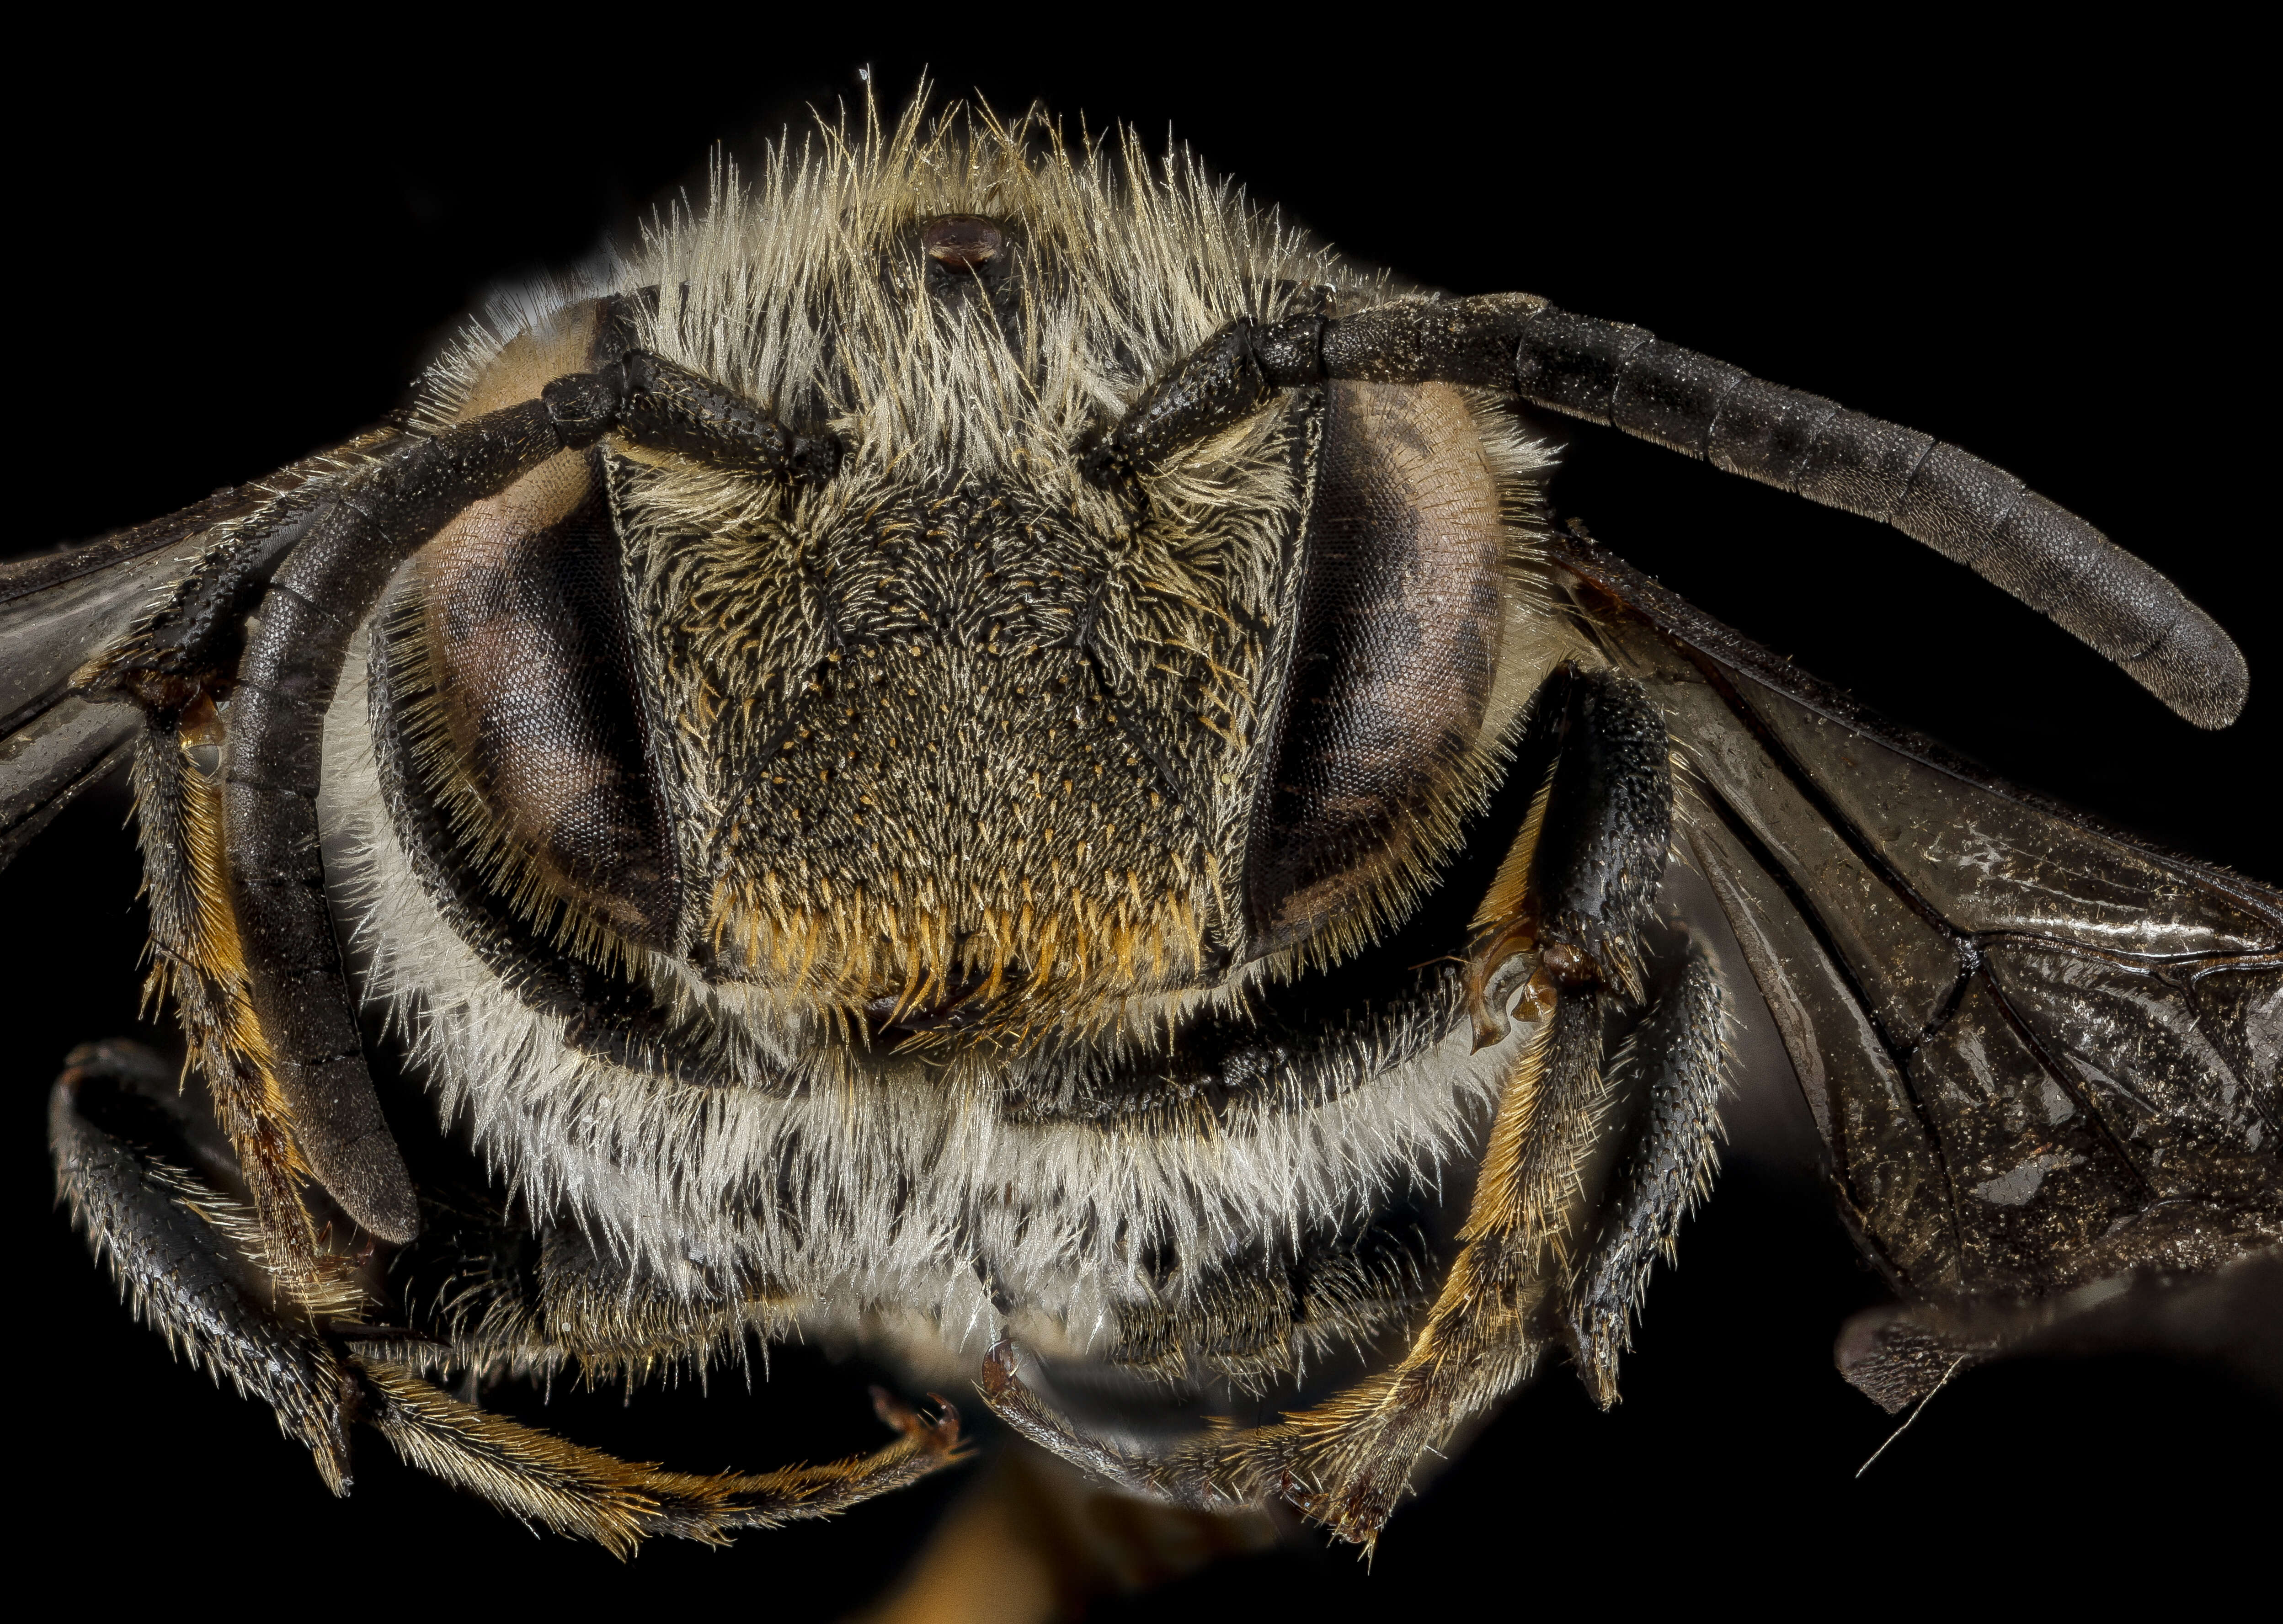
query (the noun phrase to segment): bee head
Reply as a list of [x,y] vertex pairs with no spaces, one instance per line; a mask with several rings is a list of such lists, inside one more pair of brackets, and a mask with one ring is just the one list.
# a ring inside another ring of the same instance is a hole
[[[1136,1013],[1351,955],[1411,908],[1487,789],[1513,711],[1506,652],[1519,617],[1517,499],[1544,463],[1481,403],[1448,386],[1339,385],[1290,391],[1141,478],[1108,487],[1081,473],[1085,454],[1124,403],[1236,313],[1266,319],[1387,292],[1256,213],[1180,155],[1155,167],[1134,150],[1072,152],[1045,127],[917,119],[862,144],[827,131],[831,162],[768,167],[757,188],[719,168],[707,210],[673,221],[647,244],[627,339],[843,447],[830,479],[791,484],[604,441],[577,465],[608,604],[549,608],[584,627],[547,658],[580,708],[621,691],[608,796],[575,795],[610,860],[538,864],[521,892],[553,899],[575,891],[585,950],[686,958],[711,978],[795,1006],[854,1011],[900,1040],[966,1041],[1137,1024]],[[531,666],[494,661],[477,687],[446,563],[428,596],[439,706],[461,714],[459,750],[538,699]],[[563,796],[565,758],[526,752],[477,773],[475,824],[547,827],[510,803]],[[571,556],[538,541],[474,571],[487,592]],[[529,334],[469,370],[496,377]]]

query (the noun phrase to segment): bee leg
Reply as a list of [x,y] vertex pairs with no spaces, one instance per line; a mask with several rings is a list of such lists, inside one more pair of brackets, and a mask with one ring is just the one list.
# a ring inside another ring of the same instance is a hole
[[1519,753],[1518,768],[1542,773],[1540,792],[1474,920],[1467,976],[1477,1049],[1503,1038],[1508,1030],[1503,993],[1516,955],[1536,948],[1540,958],[1530,984],[1534,1002],[1546,1002],[1555,987],[1601,985],[1637,999],[1643,990],[1639,937],[1662,877],[1670,845],[1672,796],[1669,740],[1662,714],[1640,683],[1614,672],[1567,663],[1552,673],[1533,700],[1531,724]]
[[1684,964],[1626,1039],[1609,1067],[1619,1092],[1640,1091],[1634,1123],[1619,1125],[1628,1139],[1605,1197],[1595,1205],[1600,1219],[1586,1252],[1568,1278],[1557,1316],[1582,1381],[1605,1410],[1617,1401],[1617,1359],[1631,1348],[1631,1324],[1657,1255],[1672,1258],[1679,1224],[1709,1189],[1717,1167],[1718,1103],[1723,1083],[1726,994],[1717,967],[1693,939]]
[[1101,1480],[1188,1509],[1224,1512],[1282,1499],[1350,1542],[1370,1545],[1406,1491],[1422,1456],[1531,1375],[1547,1342],[1547,1299],[1560,1273],[1560,1240],[1581,1163],[1592,1148],[1603,1092],[1604,992],[1588,984],[1560,993],[1553,1014],[1518,1055],[1494,1123],[1459,1252],[1411,1346],[1392,1368],[1365,1379],[1319,1405],[1265,1426],[1214,1428],[1155,1453],[1128,1450],[1086,1434],[1047,1405],[1018,1377],[1018,1349],[1002,1341],[986,1359],[978,1387],[986,1403],[1015,1432]]
[[1557,672],[1562,703],[1555,726],[1561,744],[1531,861],[1531,887],[1540,923],[1541,959],[1553,979],[1566,986],[1601,985],[1637,999],[1642,991],[1640,938],[1664,874],[1671,842],[1672,794],[1669,739],[1663,715],[1640,683],[1612,671],[1570,666]]
[[[405,1461],[529,1523],[596,1542],[622,1555],[648,1537],[665,1535],[718,1543],[733,1531],[825,1515],[907,1484],[959,1458],[959,1417],[947,1406],[931,1421],[876,1392],[876,1408],[900,1436],[882,1451],[834,1464],[758,1474],[690,1475],[620,1460],[480,1407],[476,1388],[485,1377],[510,1373],[546,1377],[573,1367],[587,1380],[635,1377],[666,1364],[701,1363],[738,1343],[763,1309],[728,1294],[706,1309],[640,1286],[623,1264],[605,1264],[575,1230],[532,1237],[487,1190],[423,1185],[422,1234],[394,1260],[405,1285],[409,1333],[360,1333],[352,1345],[363,1401],[361,1418],[378,1429]],[[473,1379],[456,1392],[447,1385],[454,1371]]]
[[76,1050],[51,1093],[50,1138],[59,1195],[99,1257],[106,1260],[135,1313],[194,1365],[273,1406],[281,1429],[310,1449],[321,1474],[338,1495],[351,1486],[344,1410],[353,1380],[330,1346],[276,1288],[260,1261],[261,1229],[251,1208],[204,1169],[228,1172],[227,1152],[213,1142],[213,1129],[185,1112],[171,1068],[134,1045],[105,1044]]
[[222,750],[222,795],[230,849],[226,886],[271,1075],[291,1111],[298,1148],[321,1183],[362,1227],[385,1240],[403,1243],[417,1230],[417,1209],[410,1182],[372,1087],[328,905],[316,812],[325,719],[353,636],[403,560],[475,502],[498,493],[558,453],[586,448],[606,432],[729,465],[792,473],[830,459],[715,385],[638,352],[604,371],[557,377],[532,400],[455,425],[347,486],[317,516],[271,578],[235,676],[237,689]]
[[1669,742],[1661,712],[1641,684],[1615,672],[1571,666],[1541,698],[1540,724],[1558,743],[1553,767],[1515,865],[1529,880],[1516,909],[1532,921],[1551,1013],[1517,1051],[1493,1121],[1458,1254],[1410,1349],[1391,1368],[1274,1426],[1212,1430],[1158,1453],[1131,1452],[1079,1433],[1020,1381],[1013,1345],[1002,1342],[986,1362],[979,1387],[996,1414],[1024,1436],[1096,1475],[1175,1504],[1212,1511],[1282,1497],[1345,1540],[1370,1545],[1405,1491],[1422,1457],[1531,1375],[1558,1324],[1559,1292],[1572,1271],[1567,1248],[1586,1203],[1584,1185],[1611,1099],[1605,1058],[1609,1023],[1642,987],[1640,942],[1669,855],[1671,807]]
[[961,1458],[959,1415],[947,1403],[931,1421],[876,1389],[875,1410],[900,1435],[883,1449],[819,1466],[796,1466],[759,1474],[690,1474],[619,1459],[460,1401],[399,1364],[370,1359],[355,1363],[364,1389],[365,1419],[380,1430],[407,1463],[487,1501],[513,1516],[563,1534],[593,1539],[620,1557],[629,1554],[646,1537],[670,1535],[719,1544],[735,1531],[832,1515],[859,1502],[905,1486]]
[[783,1335],[792,1317],[788,1296],[747,1284],[697,1295],[658,1286],[631,1259],[612,1252],[574,1225],[534,1227],[511,1214],[495,1192],[474,1185],[424,1180],[421,1191],[422,1233],[392,1259],[391,1272],[401,1286],[405,1335],[360,1334],[359,1351],[441,1382],[463,1379],[456,1396],[476,1404],[484,1384],[511,1374],[543,1379],[573,1370],[584,1385],[639,1379],[660,1368],[679,1365],[696,1371],[742,1354],[750,1335]]
[[528,1520],[626,1552],[648,1535],[671,1535],[718,1542],[730,1532],[825,1515],[900,1487],[960,1458],[958,1415],[947,1405],[931,1421],[878,1393],[875,1405],[899,1439],[869,1456],[759,1474],[686,1475],[616,1459],[458,1401],[397,1363],[345,1355],[261,1264],[264,1232],[251,1208],[231,1191],[233,1164],[217,1135],[180,1098],[172,1069],[133,1045],[100,1045],[76,1051],[51,1095],[51,1143],[60,1195],[142,1318],[198,1367],[273,1406],[282,1430],[310,1449],[322,1475],[337,1494],[352,1487],[347,1425],[354,1418],[375,1426],[409,1462]]
[[1114,1309],[1115,1337],[1098,1351],[1103,1361],[1176,1385],[1196,1377],[1225,1379],[1254,1388],[1334,1354],[1339,1346],[1360,1347],[1402,1324],[1430,1298],[1431,1241],[1408,1205],[1383,1211],[1360,1229],[1311,1235],[1295,1249],[1186,1261],[1179,1268],[1180,1285],[1144,1300],[1120,1300]]
[[296,1139],[294,1118],[266,1061],[248,992],[248,971],[229,899],[222,785],[199,756],[214,752],[220,725],[208,704],[201,713],[159,710],[145,714],[135,758],[134,784],[151,922],[152,970],[145,995],[174,1000],[187,1039],[191,1076],[205,1086],[215,1123],[228,1137],[231,1174],[261,1226],[261,1253],[269,1280],[309,1311],[334,1302],[349,1286],[343,1261],[323,1247],[304,1187],[310,1170]]

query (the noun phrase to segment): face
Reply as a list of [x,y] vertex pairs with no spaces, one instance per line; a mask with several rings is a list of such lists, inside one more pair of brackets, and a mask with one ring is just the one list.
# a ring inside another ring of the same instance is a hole
[[[1345,384],[1297,392],[1133,486],[1090,482],[1078,455],[1115,404],[1239,307],[1281,315],[1386,293],[1329,259],[1149,216],[1067,206],[1071,173],[991,148],[959,186],[875,183],[845,195],[783,190],[750,206],[725,190],[703,228],[684,221],[653,243],[648,295],[564,304],[504,345],[470,349],[431,415],[464,420],[587,363],[621,320],[643,345],[836,436],[844,454],[831,478],[792,485],[627,451],[567,454],[456,523],[405,575],[387,615],[380,699],[458,845],[537,933],[590,960],[692,986],[755,1030],[830,1036],[870,1062],[1165,1037],[1188,1012],[1265,975],[1297,975],[1357,954],[1411,911],[1486,793],[1519,702],[1551,664],[1559,640],[1529,585],[1528,528],[1546,459],[1492,406],[1451,386]],[[784,290],[753,322],[751,280]]]

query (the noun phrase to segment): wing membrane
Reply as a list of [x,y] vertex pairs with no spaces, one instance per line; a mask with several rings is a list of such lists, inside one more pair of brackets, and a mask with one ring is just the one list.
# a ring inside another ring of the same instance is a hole
[[162,604],[201,563],[236,539],[304,523],[339,478],[390,454],[401,435],[386,426],[301,461],[256,484],[229,488],[175,514],[80,546],[0,563],[0,867],[5,864],[75,796],[125,761],[139,728],[139,713],[131,703],[91,703],[71,689],[71,679],[94,652],[118,639],[149,611]]
[[0,564],[0,866],[4,866],[71,798],[124,762],[140,719],[131,705],[91,703],[68,690],[69,679],[91,652],[121,633],[190,571],[203,532],[242,513],[211,501],[133,532],[63,552]]
[[1689,769],[1684,839],[1730,917],[1808,1095],[1844,1209],[1897,1286],[1933,1297],[2045,1296],[2150,1263],[2206,1269],[2283,1233],[2276,1131],[2283,1112],[2276,1068],[2283,1040],[2283,894],[2214,866],[2163,852],[1972,768],[1930,742],[1889,727],[1582,540],[1564,539],[1555,549],[1586,620],[1611,658],[1658,692]]

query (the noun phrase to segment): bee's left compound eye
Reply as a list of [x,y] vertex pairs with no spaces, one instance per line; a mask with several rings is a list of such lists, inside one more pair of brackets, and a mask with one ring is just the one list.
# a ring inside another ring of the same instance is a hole
[[1343,919],[1388,917],[1454,841],[1459,808],[1483,759],[1483,731],[1498,664],[1503,536],[1499,489],[1465,400],[1451,386],[1337,383],[1329,385],[1314,496],[1305,525],[1298,619],[1291,633],[1271,769],[1264,775],[1255,809],[1246,889],[1257,953],[1314,937]]

